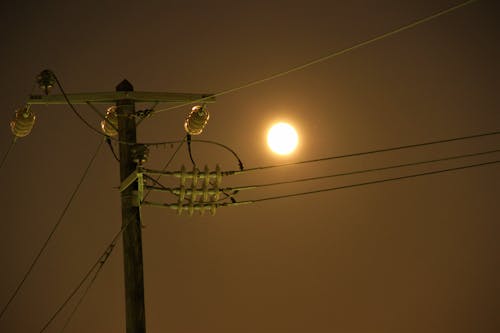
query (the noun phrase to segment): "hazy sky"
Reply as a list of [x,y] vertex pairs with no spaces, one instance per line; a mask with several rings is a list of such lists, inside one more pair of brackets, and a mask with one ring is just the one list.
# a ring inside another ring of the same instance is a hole
[[[236,207],[220,208],[215,216],[177,216],[174,211],[150,207],[142,208],[147,332],[203,333],[238,332],[500,332],[500,205],[500,169],[497,165]],[[67,92],[111,91],[126,77],[138,91],[213,92],[234,88],[353,45],[459,3],[451,0],[415,1],[178,1],[118,2],[102,1],[1,2],[0,6],[1,84],[0,154],[7,150],[12,136],[8,125],[15,109],[24,105],[39,71],[50,67],[58,76]],[[496,131],[500,130],[500,47],[500,8],[498,0],[480,0],[440,18],[301,71],[221,97],[208,107],[212,117],[200,139],[215,140],[235,149],[246,167],[264,166]],[[67,106],[36,106],[37,121],[33,133],[17,142],[0,174],[3,217],[0,223],[1,307],[5,304],[55,224],[101,138],[83,125]],[[104,146],[51,242],[18,295],[0,321],[1,332],[38,332],[109,244],[120,227],[119,167],[108,148]],[[402,151],[269,170],[223,178],[225,186],[248,185],[317,176],[500,148],[498,135],[482,138]],[[125,327],[122,252],[120,241],[69,326],[66,332],[123,332]],[[247,200],[326,188],[499,159],[498,154],[412,168],[248,191],[237,198]],[[179,140],[184,136],[183,121],[190,107],[157,114],[140,124],[139,141]],[[287,157],[274,156],[265,145],[265,131],[276,120],[286,120],[295,125],[302,140],[296,153]],[[224,170],[238,169],[234,157],[217,146],[193,144],[193,155],[199,166],[220,164]],[[149,167],[160,169],[175,149],[168,145],[151,149]],[[71,303],[45,332],[59,332],[75,302]],[[169,170],[191,165],[185,146],[174,160]],[[77,108],[96,128],[100,121],[90,108]],[[155,194],[150,200],[173,203],[173,196]]]

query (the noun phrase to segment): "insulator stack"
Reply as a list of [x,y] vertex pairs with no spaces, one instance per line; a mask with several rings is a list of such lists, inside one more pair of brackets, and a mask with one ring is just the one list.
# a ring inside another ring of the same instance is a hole
[[209,119],[209,114],[205,107],[198,105],[199,106],[194,106],[185,121],[184,126],[187,133],[191,135],[197,135],[201,134],[203,130]]
[[[183,211],[187,211],[189,215],[193,215],[194,211],[199,211],[201,215],[208,209],[213,216],[215,214],[217,206],[216,202],[219,200],[221,192],[220,187],[222,180],[222,173],[219,165],[217,164],[215,173],[210,171],[207,165],[202,172],[195,167],[192,172],[186,172],[186,168],[182,166],[180,174],[176,175],[180,178],[180,188],[172,190],[174,194],[178,195],[178,202],[175,208],[180,216]],[[186,184],[187,179],[191,179],[191,184]]]
[[111,106],[113,107],[108,108],[106,113],[105,120],[101,120],[101,126],[102,130],[106,135],[111,136],[116,136],[118,133],[117,129],[118,127],[118,120],[116,111],[117,107],[115,106]]
[[195,204],[189,203],[191,204],[185,204],[183,205],[179,204],[175,204],[169,205],[170,208],[176,210],[178,215],[181,215],[183,211],[187,211],[190,216],[194,215],[194,212],[197,211],[201,214],[199,215],[204,215],[205,211],[209,211],[211,215],[215,215],[218,205],[214,203],[210,204]]
[[31,131],[34,125],[36,118],[35,114],[27,107],[20,109],[16,110],[15,115],[13,119],[10,123],[10,126],[13,134],[17,137],[24,137],[28,135]]

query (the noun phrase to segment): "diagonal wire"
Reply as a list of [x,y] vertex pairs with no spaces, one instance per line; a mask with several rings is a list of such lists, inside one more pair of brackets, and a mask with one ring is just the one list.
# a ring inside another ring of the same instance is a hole
[[249,168],[242,171],[237,171],[234,173],[240,174],[251,171],[259,170],[263,170],[282,167],[304,164],[327,161],[329,160],[346,158],[347,157],[354,157],[372,154],[387,152],[406,149],[410,148],[414,148],[457,141],[466,140],[484,137],[488,136],[492,136],[500,134],[500,131],[495,131],[493,132],[489,132],[472,135],[451,138],[424,142],[413,144],[390,147],[372,150],[340,155],[326,157],[294,162],[272,165]]
[[[244,170],[243,164],[241,160],[235,151],[226,145],[223,144],[216,141],[211,140],[197,139],[191,139],[191,142],[195,142],[209,144],[218,146],[226,150],[233,155],[236,159],[238,163],[240,170]],[[183,142],[187,139],[183,139],[185,140],[179,141],[154,142],[144,143],[143,142],[144,145],[151,146],[161,146],[161,145],[177,143]]]
[[14,136],[8,149],[3,156],[2,159],[0,163],[0,170],[2,169],[5,163],[13,148],[17,140],[17,138],[18,137]]
[[350,47],[332,53],[286,70],[269,76],[262,79],[256,80],[237,87],[225,90],[220,92],[192,102],[175,105],[167,108],[157,110],[154,112],[161,112],[175,109],[196,103],[202,102],[210,98],[218,97],[260,84],[307,68],[322,62],[324,62],[333,58],[389,37],[427,22],[454,11],[470,4],[478,0],[469,0],[440,11],[436,13],[423,18],[372,38],[356,44]]
[[281,185],[297,183],[324,179],[338,177],[360,174],[388,170],[420,165],[433,163],[465,158],[474,157],[490,154],[492,154],[500,152],[500,148],[495,150],[492,150],[480,152],[465,154],[450,156],[428,160],[406,163],[387,166],[346,172],[327,175],[314,177],[303,178],[292,180],[277,182],[263,184],[259,184],[247,186],[243,187],[254,188],[267,187]]
[[399,181],[405,179],[413,178],[437,174],[454,171],[484,166],[500,163],[500,160],[495,160],[493,161],[485,162],[456,167],[425,172],[390,178],[388,178],[372,181],[358,183],[335,187],[316,190],[304,192],[294,193],[270,197],[251,200],[247,201],[239,202],[240,204],[249,203],[253,203],[266,201],[300,196],[313,194],[327,192],[337,190],[357,187],[388,182],[395,181]]
[[[290,180],[277,182],[259,184],[240,186],[226,188],[225,190],[230,190],[234,191],[247,190],[265,187],[269,187],[290,184],[319,180],[323,179],[347,176],[389,170],[421,165],[467,158],[497,153],[500,152],[500,148],[495,150],[492,150],[472,153],[449,156],[427,160],[392,165],[381,167],[371,168],[345,172],[313,177],[309,177]],[[170,188],[165,186],[150,176],[145,174],[146,177],[154,181],[154,183],[159,187],[146,187],[153,191],[164,191],[174,193],[175,188]]]
[[[182,146],[186,140],[187,139],[187,135],[184,139],[179,142],[179,144],[176,149],[162,169],[162,171],[165,171],[173,160],[176,155],[179,151]],[[149,195],[151,191],[149,189],[144,196],[142,200],[144,201]],[[156,183],[161,176],[160,174],[156,179],[150,178],[153,179]]]
[[101,136],[105,136],[105,134],[91,125],[87,120],[81,116],[69,99],[58,78],[55,73],[52,72],[54,78],[66,102],[70,108],[73,112],[79,119],[81,121],[89,128],[96,133]]
[[104,142],[102,139],[99,143],[86,168],[69,199],[67,203],[44,243],[32,262],[27,271],[14,291],[6,304],[0,313],[0,320],[24,284],[26,280],[32,271],[42,254],[45,250],[49,242],[55,233],[70,206],[74,199],[88,173]]
[[[378,180],[352,184],[304,192],[294,193],[276,196],[257,199],[235,202],[230,202],[216,203],[216,207],[225,207],[245,205],[260,202],[301,196],[313,194],[322,193],[350,188],[360,187],[364,186],[389,182],[432,175],[467,169],[496,164],[500,163],[500,160],[498,160],[485,162],[444,169],[437,170],[421,173],[412,174],[398,177],[380,179]],[[146,205],[164,208],[171,208],[178,204],[166,204],[151,202],[142,202]],[[203,206],[203,203],[199,204]]]
[[121,229],[118,232],[113,238],[111,242],[108,246],[104,252],[92,266],[68,296],[65,300],[58,308],[55,312],[39,332],[41,333],[45,331],[48,327],[64,308],[68,303],[80,289],[88,278],[89,278],[93,271],[96,270],[92,279],[73,310],[70,314],[62,330],[66,328],[79,306],[87,294],[94,281],[96,280],[97,276],[108,259],[112,252],[115,247],[118,238],[128,226],[130,223],[136,219],[136,215],[135,217],[129,219],[126,224],[122,225]]

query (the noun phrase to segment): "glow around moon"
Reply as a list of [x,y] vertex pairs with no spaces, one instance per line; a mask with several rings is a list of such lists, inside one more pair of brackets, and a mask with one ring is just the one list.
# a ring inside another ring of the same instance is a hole
[[278,154],[282,155],[286,155],[292,153],[298,145],[298,135],[295,129],[290,125],[286,123],[281,122],[276,124],[272,126],[268,132],[267,139],[268,145],[272,151]]

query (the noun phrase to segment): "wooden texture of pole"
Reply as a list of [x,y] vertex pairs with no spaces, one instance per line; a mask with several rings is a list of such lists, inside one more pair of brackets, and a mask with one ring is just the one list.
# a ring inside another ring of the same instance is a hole
[[[137,203],[137,195],[138,185],[136,181],[121,192],[123,239],[124,268],[125,286],[126,314],[126,333],[145,333],[146,328],[145,319],[144,286],[142,245],[140,213]],[[125,180],[136,168],[133,155],[133,146],[129,143],[136,143],[136,127],[135,118],[131,116],[135,110],[135,104],[133,100],[127,99],[116,101],[117,108],[119,140],[127,143],[120,143],[120,181]],[[116,91],[133,91],[133,87],[126,79],[116,87]]]

